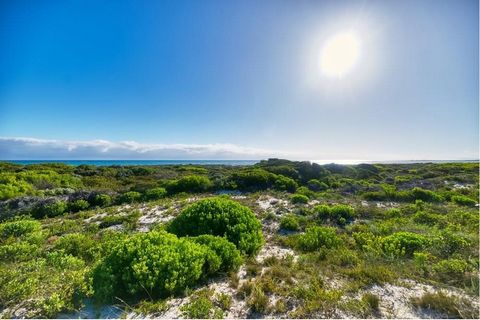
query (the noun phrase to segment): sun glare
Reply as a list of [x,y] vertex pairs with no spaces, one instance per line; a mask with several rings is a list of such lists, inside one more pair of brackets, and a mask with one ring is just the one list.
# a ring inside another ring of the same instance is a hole
[[357,36],[351,32],[347,32],[345,33],[341,33],[334,36],[327,41],[321,53],[320,64],[321,71],[327,76],[340,78],[349,72],[354,66],[358,60],[360,43]]

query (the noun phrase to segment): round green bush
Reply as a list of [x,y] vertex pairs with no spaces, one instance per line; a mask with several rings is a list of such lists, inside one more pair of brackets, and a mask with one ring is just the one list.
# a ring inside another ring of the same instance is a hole
[[195,285],[202,276],[208,248],[187,239],[179,239],[174,235],[163,232],[154,231],[144,234],[136,234],[124,240],[112,248],[110,253],[97,265],[93,272],[93,286],[96,298],[101,301],[111,301],[115,296],[124,298],[155,297],[164,297],[181,291],[190,286]]
[[293,194],[290,199],[293,204],[304,204],[308,203],[309,198],[307,196],[300,194]]
[[171,193],[190,192],[188,193],[204,192],[211,188],[213,185],[211,181],[210,181],[208,177],[195,175],[191,175],[183,177],[178,180],[171,182],[167,187],[168,192]]
[[64,213],[67,209],[67,203],[64,201],[58,201],[53,203],[45,204],[40,204],[35,207],[32,211],[32,216],[36,218],[51,217],[59,216],[60,215]]
[[156,188],[150,189],[145,192],[145,198],[148,200],[157,200],[163,198],[167,195],[167,191],[165,188],[160,187]]
[[232,200],[221,198],[208,198],[196,202],[184,209],[167,227],[168,231],[180,236],[196,236],[204,234],[208,234],[225,237],[231,242],[235,244],[240,251],[246,254],[251,255],[258,252],[263,243],[263,238],[261,230],[261,224],[250,209]]
[[401,231],[403,232],[398,232],[385,237],[382,240],[382,248],[385,254],[389,256],[394,256],[398,257],[403,256],[412,257],[414,252],[420,250],[428,244],[428,240],[424,235],[408,232]]
[[134,191],[130,191],[123,194],[118,198],[118,202],[121,204],[125,203],[129,203],[130,204],[139,201],[141,198],[141,194],[138,192]]

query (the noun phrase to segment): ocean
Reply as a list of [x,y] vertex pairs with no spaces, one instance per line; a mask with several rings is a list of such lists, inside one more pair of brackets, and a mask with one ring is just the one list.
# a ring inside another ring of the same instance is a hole
[[[23,165],[49,163],[61,163],[75,166],[82,165],[109,166],[128,166],[137,165],[142,166],[157,165],[155,166],[164,165],[217,165],[240,166],[252,165],[257,163],[261,160],[0,160],[0,162],[9,162]],[[480,160],[386,160],[382,161],[364,160],[338,160],[329,159],[325,160],[307,160],[314,163],[321,164],[328,164],[332,163],[353,165],[362,163],[375,164],[402,164],[425,163],[456,163],[477,162]]]

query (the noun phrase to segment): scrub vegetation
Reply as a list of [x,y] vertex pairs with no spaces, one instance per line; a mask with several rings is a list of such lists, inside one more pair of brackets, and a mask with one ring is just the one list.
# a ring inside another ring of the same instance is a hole
[[19,165],[0,162],[0,316],[4,318],[39,318],[63,315],[78,316],[75,312],[89,308],[96,310],[115,304],[127,316],[206,318],[246,317],[321,318],[451,317],[478,318],[479,266],[479,167],[477,163],[323,165],[276,159],[271,159],[252,166],[189,165],[169,166],[71,166],[60,164]]

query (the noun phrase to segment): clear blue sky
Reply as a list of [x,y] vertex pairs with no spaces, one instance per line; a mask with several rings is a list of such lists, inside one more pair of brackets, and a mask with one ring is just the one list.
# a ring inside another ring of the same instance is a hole
[[[465,0],[313,1],[87,1],[45,1],[1,0],[0,6],[0,158],[32,157],[39,158],[49,152],[78,150],[72,157],[115,157],[111,152],[128,149],[130,153],[121,154],[131,158],[172,157],[189,157],[174,150],[204,148],[191,158],[255,158],[273,155],[311,159],[478,159],[479,79],[478,2]],[[346,30],[355,30],[361,47],[357,63],[342,79],[322,76],[318,63],[322,48],[328,39]]]

